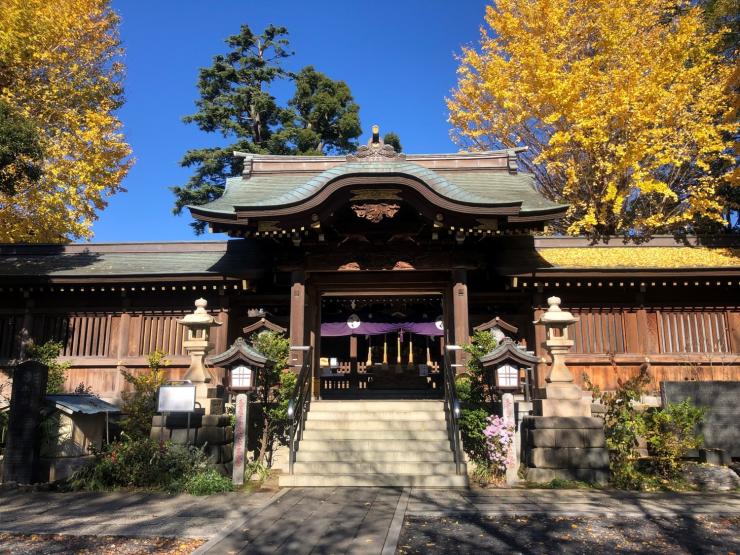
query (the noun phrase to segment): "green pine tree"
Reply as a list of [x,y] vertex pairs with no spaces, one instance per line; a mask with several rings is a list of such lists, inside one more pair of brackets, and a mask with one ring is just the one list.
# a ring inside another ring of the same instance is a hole
[[[239,35],[230,36],[226,41],[230,50],[227,54],[214,57],[212,66],[200,70],[199,84],[200,98],[196,103],[198,112],[183,119],[187,123],[194,123],[204,132],[219,133],[230,142],[229,146],[188,150],[180,163],[195,170],[186,185],[171,188],[176,198],[173,212],[178,215],[186,205],[203,205],[222,195],[227,177],[238,176],[242,170],[242,160],[233,156],[234,151],[253,153],[298,155],[337,154],[353,151],[357,147],[356,139],[361,134],[359,110],[346,83],[333,80],[309,65],[294,75],[284,69],[281,63],[293,53],[289,49],[287,28],[270,25],[258,36],[246,25],[242,25]],[[295,83],[295,93],[285,106],[281,105],[269,90],[272,84],[285,78]],[[197,233],[203,233],[204,223],[195,221],[192,225]]]

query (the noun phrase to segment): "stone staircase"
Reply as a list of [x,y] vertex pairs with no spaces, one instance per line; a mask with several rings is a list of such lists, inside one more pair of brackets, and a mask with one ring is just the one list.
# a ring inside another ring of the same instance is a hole
[[357,400],[327,401],[313,401],[307,418],[305,431],[297,452],[293,475],[285,473],[279,477],[279,486],[363,486],[466,487],[468,483],[464,465],[462,475],[456,475],[454,457],[448,437],[446,418],[443,402],[438,400]]

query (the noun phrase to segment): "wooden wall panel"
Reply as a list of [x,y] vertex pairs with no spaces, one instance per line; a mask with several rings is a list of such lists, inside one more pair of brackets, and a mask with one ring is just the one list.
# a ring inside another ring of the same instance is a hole
[[727,313],[722,310],[662,310],[655,311],[659,336],[660,353],[725,353],[730,352],[730,341],[728,329]]
[[9,313],[0,315],[0,357],[5,358],[13,358],[18,356],[19,347],[18,336],[24,315],[23,313]]
[[[729,380],[736,381],[740,380],[740,355],[723,361],[696,363],[688,364],[679,360],[669,363],[650,363],[649,372],[651,380],[648,389],[654,393],[659,392],[659,385],[661,381],[675,381],[696,380],[703,381],[714,380],[725,381]],[[576,382],[583,386],[583,375],[586,374],[593,383],[603,390],[613,390],[617,387],[619,378],[623,381],[639,374],[640,362],[613,364],[606,363],[600,364],[586,364],[569,360],[568,366],[573,374]]]
[[580,319],[572,328],[570,333],[575,342],[572,352],[583,353],[620,353],[625,352],[625,343],[623,314],[621,309],[583,308],[574,308],[570,311]]
[[740,353],[740,311],[727,311],[726,316],[728,328],[729,352]]

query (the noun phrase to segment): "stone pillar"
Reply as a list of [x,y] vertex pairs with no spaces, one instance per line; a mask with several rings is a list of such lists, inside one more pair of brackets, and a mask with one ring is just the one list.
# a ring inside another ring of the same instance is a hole
[[48,366],[36,361],[27,361],[14,368],[7,437],[3,465],[3,482],[15,482],[21,484],[30,484],[34,482],[34,476],[38,463],[38,443],[37,438],[41,417],[41,410],[46,389],[48,376]]
[[236,485],[243,485],[244,479],[246,452],[246,444],[248,420],[248,400],[246,394],[242,393],[237,395],[236,400],[236,423],[234,431],[234,442],[232,478],[232,482]]
[[518,427],[516,423],[514,400],[512,393],[507,393],[502,396],[502,415],[505,425],[514,428],[514,440],[510,446],[507,454],[506,465],[506,481],[507,485],[511,485],[515,484],[519,481],[518,476],[518,459],[517,455],[518,451],[516,443],[519,436]]

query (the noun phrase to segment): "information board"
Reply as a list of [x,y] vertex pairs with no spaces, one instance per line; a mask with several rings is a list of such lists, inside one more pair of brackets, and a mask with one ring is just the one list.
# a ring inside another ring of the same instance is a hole
[[160,387],[158,399],[158,412],[194,412],[195,407],[196,385],[184,384],[186,385],[164,385]]

